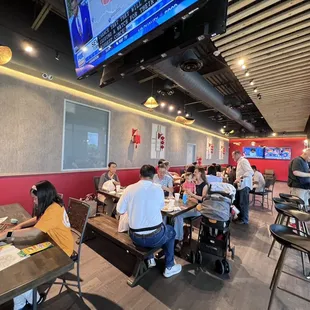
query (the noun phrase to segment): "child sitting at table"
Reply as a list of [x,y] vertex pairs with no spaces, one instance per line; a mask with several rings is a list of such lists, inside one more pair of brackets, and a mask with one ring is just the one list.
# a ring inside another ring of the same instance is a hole
[[191,172],[187,172],[186,174],[185,172],[185,181],[182,185],[182,191],[184,192],[189,191],[194,194],[196,194],[196,183],[195,185],[193,174]]

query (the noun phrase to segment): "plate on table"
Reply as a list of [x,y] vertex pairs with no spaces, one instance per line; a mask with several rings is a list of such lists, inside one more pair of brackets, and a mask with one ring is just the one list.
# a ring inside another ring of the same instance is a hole
[[164,212],[171,213],[169,212],[174,212],[174,208],[169,208],[165,207],[161,210]]

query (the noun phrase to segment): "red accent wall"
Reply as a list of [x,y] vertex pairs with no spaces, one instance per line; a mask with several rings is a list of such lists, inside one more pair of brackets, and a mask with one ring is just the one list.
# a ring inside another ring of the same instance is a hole
[[[251,142],[253,141],[257,142],[255,146],[283,147],[292,147],[292,158],[299,156],[304,148],[304,142],[305,138],[301,137],[296,138],[275,138],[243,139],[231,139],[229,145],[230,146],[229,163],[231,165],[236,165],[231,156],[231,153],[236,150],[242,151],[243,147],[251,146]],[[255,159],[249,159],[250,163],[257,166],[257,169],[263,173],[266,169],[273,169],[275,172],[277,180],[282,181],[287,181],[288,175],[289,160],[277,160]],[[234,142],[240,143],[240,146],[234,144]]]
[[[3,205],[13,203],[20,203],[31,215],[33,204],[32,199],[29,193],[31,186],[42,180],[48,180],[53,183],[59,193],[64,194],[64,202],[67,204],[69,197],[80,198],[84,197],[87,193],[94,193],[95,189],[93,179],[94,176],[99,176],[104,172],[98,171],[94,171],[90,172],[81,172],[63,173],[39,175],[13,176],[0,177],[0,187],[1,191],[0,200],[0,205]],[[139,180],[139,169],[122,169],[117,172],[122,185],[126,186],[136,182]],[[170,170],[179,173],[180,168],[171,168]]]

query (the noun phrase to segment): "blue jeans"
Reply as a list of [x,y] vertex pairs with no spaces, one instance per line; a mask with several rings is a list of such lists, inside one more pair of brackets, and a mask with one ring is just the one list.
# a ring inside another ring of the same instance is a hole
[[238,191],[239,195],[239,201],[240,213],[239,217],[244,223],[248,224],[249,222],[249,196],[250,188],[248,187],[243,188],[243,189]]
[[195,209],[190,211],[189,211],[182,214],[174,218],[174,229],[176,233],[176,235],[175,239],[180,241],[183,240],[184,234],[183,227],[184,223],[183,219],[185,218],[197,216],[201,215],[201,213]]
[[[155,248],[162,247],[165,255],[165,262],[166,268],[170,268],[170,267],[174,266],[174,254],[175,232],[173,227],[169,225],[162,224],[161,230],[156,234],[150,237],[146,237],[142,235],[133,234],[130,230],[129,234],[134,244],[141,247],[150,248]],[[153,258],[153,255],[147,259]]]

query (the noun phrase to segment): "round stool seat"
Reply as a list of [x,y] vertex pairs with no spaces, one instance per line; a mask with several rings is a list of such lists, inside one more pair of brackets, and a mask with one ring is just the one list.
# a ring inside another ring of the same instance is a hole
[[284,215],[295,218],[299,221],[302,222],[309,222],[310,220],[310,214],[301,210],[297,209],[283,209]]
[[308,237],[300,236],[297,232],[296,234],[296,229],[289,227],[277,224],[272,224],[270,227],[270,231],[272,235],[276,241],[284,246],[292,248],[306,253],[310,253],[310,238]]
[[297,206],[296,205],[296,204],[283,203],[281,204],[275,204],[275,208],[278,213],[286,215],[285,214],[285,212],[294,210],[298,211],[299,210]]
[[288,202],[299,204],[304,204],[304,201],[300,198],[298,196],[282,193],[279,194],[280,198],[281,198],[287,201]]
[[277,197],[274,197],[273,200],[274,203],[284,203],[287,201],[285,199]]

